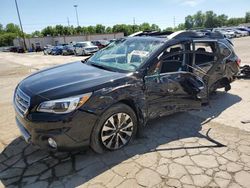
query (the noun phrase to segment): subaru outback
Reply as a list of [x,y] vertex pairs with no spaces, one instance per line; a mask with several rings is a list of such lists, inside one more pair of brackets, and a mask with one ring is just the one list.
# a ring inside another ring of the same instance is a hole
[[208,103],[209,94],[220,88],[230,89],[230,84],[238,73],[240,60],[235,53],[231,42],[218,33],[212,33],[208,36],[203,36],[191,31],[182,31],[170,34],[153,32],[141,32],[129,37],[117,40],[87,59],[82,61],[65,64],[37,72],[29,76],[19,83],[15,90],[14,97],[14,106],[16,113],[16,122],[25,140],[41,147],[53,150],[69,150],[83,148],[90,146],[94,151],[101,153],[108,150],[110,151],[117,150],[127,145],[136,135],[139,130],[145,126],[150,119],[168,115],[176,112],[199,109],[203,103]]

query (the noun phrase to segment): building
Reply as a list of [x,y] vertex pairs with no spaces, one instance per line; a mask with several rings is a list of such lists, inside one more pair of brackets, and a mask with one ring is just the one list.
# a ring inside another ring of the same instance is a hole
[[[101,34],[85,35],[81,35],[61,36],[51,36],[41,37],[25,38],[25,41],[28,49],[32,49],[32,47],[36,48],[37,47],[43,48],[46,45],[51,45],[68,44],[72,43],[85,41],[100,40],[107,40],[116,39],[124,37],[124,33],[120,32],[120,33]],[[13,40],[13,42],[14,46],[18,47],[22,47],[24,46],[23,39],[21,38],[17,38]]]

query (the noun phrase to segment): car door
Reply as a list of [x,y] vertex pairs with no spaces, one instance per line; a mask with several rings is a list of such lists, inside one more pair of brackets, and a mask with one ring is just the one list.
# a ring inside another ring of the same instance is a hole
[[83,44],[79,43],[78,42],[75,46],[75,51],[76,55],[81,55],[82,53]]
[[216,40],[214,41],[194,41],[193,44],[193,64],[192,62],[193,69],[193,73],[203,79],[209,89],[217,80],[218,80],[223,77],[224,68],[224,64],[222,63],[223,59],[219,54],[218,45],[217,41]]
[[186,64],[189,63],[188,53],[186,50],[185,44],[176,44],[166,48],[159,59],[149,68],[147,74],[144,79],[145,81],[145,94],[147,103],[148,113],[149,118],[153,118],[170,114],[180,111],[191,109],[195,109],[200,108],[202,99],[200,98],[204,98],[206,94],[205,89],[205,84],[196,76],[190,72],[186,68]]

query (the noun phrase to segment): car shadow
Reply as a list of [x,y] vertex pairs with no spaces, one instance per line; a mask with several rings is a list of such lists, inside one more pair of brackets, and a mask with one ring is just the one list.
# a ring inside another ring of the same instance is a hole
[[[30,184],[31,187],[41,186],[45,187],[49,186],[68,187],[75,187],[81,185],[102,174],[108,170],[117,166],[120,164],[148,153],[157,152],[166,157],[171,157],[175,152],[195,150],[202,148],[206,148],[227,147],[213,138],[213,128],[204,128],[203,126],[207,121],[211,117],[215,118],[226,109],[242,100],[240,97],[229,93],[217,92],[217,94],[211,97],[210,105],[203,108],[202,112],[196,111],[190,113],[184,112],[161,118],[149,122],[147,126],[143,129],[140,137],[136,139],[129,145],[118,151],[105,153],[100,155],[95,153],[91,150],[60,153],[62,152],[55,153],[41,150],[36,147],[26,143],[21,137],[17,138],[8,145],[0,155],[0,179],[5,187],[11,186],[22,187]],[[185,144],[179,141],[190,140],[204,140],[203,145],[192,141]],[[195,113],[202,113],[202,115],[196,116]]]

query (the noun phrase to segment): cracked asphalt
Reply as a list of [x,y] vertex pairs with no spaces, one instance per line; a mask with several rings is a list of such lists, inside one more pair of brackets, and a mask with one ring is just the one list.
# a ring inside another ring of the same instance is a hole
[[[232,90],[227,93],[219,91],[212,97],[209,106],[203,107],[201,111],[195,111],[176,114],[149,122],[148,126],[143,131],[142,136],[123,149],[115,152],[110,152],[100,155],[95,153],[90,150],[67,153],[54,153],[45,151],[26,143],[21,137],[14,121],[14,111],[11,105],[12,92],[17,83],[31,72],[44,67],[80,59],[83,57],[53,57],[40,54],[18,54],[0,53],[0,136],[0,187],[102,187],[186,187],[230,187],[234,188],[243,187],[250,188],[250,124],[242,124],[242,120],[250,120],[249,109],[250,98],[249,93],[249,80],[238,80],[232,84]],[[250,56],[247,51],[250,46],[250,37],[235,40],[235,47],[243,63],[250,64]]]

